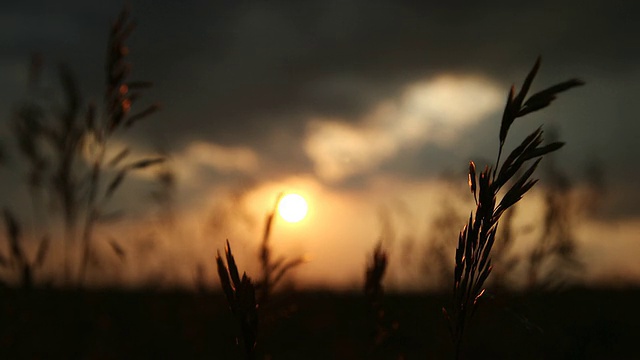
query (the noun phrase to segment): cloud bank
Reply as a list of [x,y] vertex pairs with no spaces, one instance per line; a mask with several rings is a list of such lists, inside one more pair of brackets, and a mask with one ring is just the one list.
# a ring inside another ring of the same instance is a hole
[[497,84],[483,77],[458,75],[441,75],[434,78],[412,84],[406,87],[398,98],[382,101],[361,119],[353,120],[315,118],[309,121],[304,146],[305,152],[313,162],[316,174],[326,181],[337,182],[358,174],[369,172],[375,169],[382,163],[391,159],[403,149],[421,147],[428,143],[434,143],[440,146],[448,146],[458,141],[457,135],[461,129],[474,124],[500,109],[504,97],[503,92]]

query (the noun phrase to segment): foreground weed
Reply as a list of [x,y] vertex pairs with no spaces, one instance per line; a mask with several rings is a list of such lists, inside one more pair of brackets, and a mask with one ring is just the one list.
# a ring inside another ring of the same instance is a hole
[[258,327],[258,305],[256,301],[256,289],[254,284],[250,278],[244,272],[241,279],[228,241],[227,241],[225,250],[226,266],[219,252],[216,257],[217,268],[222,288],[227,298],[228,304],[240,327],[241,331],[242,340],[244,347],[246,359],[255,359],[256,356],[255,351],[257,341]]
[[385,341],[389,334],[389,331],[385,323],[385,313],[382,302],[384,293],[384,289],[382,283],[388,264],[388,257],[387,253],[382,247],[381,241],[375,248],[370,261],[366,268],[365,275],[364,293],[369,305],[370,317],[375,325],[372,333],[373,341],[372,351],[375,352],[378,347]]
[[305,263],[305,257],[301,256],[288,260],[283,257],[272,260],[271,234],[280,201],[284,194],[280,193],[277,197],[273,209],[267,214],[265,222],[263,236],[260,248],[259,258],[262,269],[262,279],[259,284],[260,296],[260,304],[263,305],[267,303],[275,288],[283,279],[287,272]]
[[[443,309],[445,316],[449,321],[451,334],[454,345],[456,359],[460,357],[465,328],[469,320],[476,310],[480,300],[485,291],[484,284],[491,272],[491,250],[495,240],[499,220],[506,210],[518,202],[536,183],[531,177],[543,156],[561,148],[565,143],[555,142],[543,146],[543,132],[541,126],[524,139],[520,145],[513,150],[500,165],[500,160],[509,129],[516,119],[549,106],[559,93],[583,84],[581,80],[573,79],[563,82],[532,95],[524,101],[540,66],[539,57],[517,95],[512,85],[508,96],[502,119],[499,135],[499,148],[495,167],[486,166],[481,173],[477,175],[475,163],[469,162],[469,186],[476,204],[475,217],[472,211],[467,223],[460,233],[455,254],[454,282],[453,287],[453,305],[449,310]],[[526,170],[516,179],[516,173],[527,164]],[[505,194],[498,200],[500,192],[505,187],[509,187]]]
[[[38,208],[55,210],[45,214],[50,217],[59,216],[64,226],[64,282],[83,283],[89,266],[96,257],[93,247],[94,229],[100,224],[118,218],[119,212],[107,212],[107,206],[129,172],[149,167],[163,161],[162,157],[144,158],[129,162],[131,150],[127,147],[117,148],[114,140],[141,120],[156,112],[160,107],[155,103],[137,112],[132,111],[140,101],[143,91],[153,84],[145,81],[131,81],[130,76],[132,66],[127,57],[129,51],[126,42],[136,26],[130,18],[130,12],[125,8],[111,27],[107,47],[106,72],[104,99],[101,109],[93,103],[84,104],[74,75],[67,66],[60,66],[59,78],[62,89],[61,104],[37,97],[20,104],[16,112],[13,127],[19,150],[28,165],[27,183],[34,203],[34,213]],[[31,67],[30,84],[31,90],[38,90],[42,60],[35,57]],[[81,241],[80,247],[74,244],[79,237]]]
[[22,232],[19,223],[10,210],[4,209],[4,219],[9,247],[8,255],[6,256],[0,252],[0,267],[5,268],[9,268],[18,273],[20,286],[25,290],[33,287],[34,283],[34,271],[40,269],[45,262],[49,247],[49,241],[48,237],[41,238],[34,259],[30,262],[23,246],[22,237]]

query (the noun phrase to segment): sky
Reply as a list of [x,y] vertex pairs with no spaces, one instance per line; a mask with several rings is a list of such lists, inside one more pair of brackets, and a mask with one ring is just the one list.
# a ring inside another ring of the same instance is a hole
[[[131,215],[108,230],[130,256],[124,260],[104,254],[108,276],[94,276],[136,285],[152,279],[181,284],[193,282],[197,267],[202,267],[209,282],[216,283],[212,257],[228,237],[249,273],[259,271],[255,258],[265,216],[279,192],[299,192],[309,200],[309,216],[298,225],[276,220],[273,245],[276,253],[309,259],[290,279],[315,286],[358,287],[368,255],[381,236],[391,255],[389,285],[406,289],[424,276],[425,251],[433,234],[432,225],[446,203],[465,215],[474,208],[465,186],[468,160],[483,165],[495,161],[500,117],[509,87],[521,82],[539,55],[543,64],[533,87],[534,91],[577,76],[587,85],[562,94],[552,106],[513,125],[510,146],[542,123],[568,144],[554,156],[553,163],[575,183],[575,230],[581,259],[590,264],[580,281],[603,284],[640,281],[640,270],[633,257],[640,245],[640,192],[635,185],[638,175],[636,142],[640,129],[633,103],[640,90],[640,50],[633,41],[638,31],[632,14],[638,14],[640,5],[630,1],[457,2],[453,3],[393,1],[194,1],[142,0],[129,2],[137,27],[129,42],[133,77],[155,83],[144,99],[161,103],[163,109],[114,142],[113,147],[128,145],[138,154],[165,154],[168,160],[164,167],[176,174],[175,221],[170,230],[155,217],[162,210],[150,202],[148,194],[155,185],[152,170],[131,176],[114,201]],[[26,94],[29,59],[34,52],[41,54],[49,72],[44,82],[55,90],[55,65],[65,62],[75,73],[85,101],[101,99],[106,39],[109,27],[122,7],[118,2],[66,1],[26,1],[0,4],[0,134],[5,160],[1,176],[3,205],[30,217],[19,154],[13,152],[10,126],[13,108]],[[544,178],[516,216],[522,228],[533,227],[545,188]],[[603,184],[594,196],[588,189],[588,168],[599,168]],[[589,211],[579,204],[590,193]],[[532,245],[524,234],[520,251]],[[95,247],[109,249],[108,240]],[[48,269],[55,272],[54,259]]]

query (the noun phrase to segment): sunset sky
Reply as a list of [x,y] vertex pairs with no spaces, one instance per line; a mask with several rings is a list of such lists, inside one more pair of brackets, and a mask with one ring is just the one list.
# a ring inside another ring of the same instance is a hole
[[[309,260],[292,274],[296,282],[318,286],[359,287],[368,255],[381,237],[391,255],[390,286],[408,288],[424,277],[423,264],[433,222],[446,203],[464,215],[475,208],[466,188],[466,168],[470,159],[482,166],[495,161],[501,113],[510,85],[519,86],[539,54],[544,59],[533,92],[577,76],[588,84],[563,94],[550,107],[513,125],[510,147],[542,123],[568,144],[554,156],[555,165],[574,182],[577,195],[587,187],[587,170],[596,166],[603,174],[603,184],[592,210],[579,212],[574,228],[581,260],[589,265],[578,281],[640,283],[640,205],[637,139],[640,132],[636,99],[640,91],[640,49],[635,42],[640,4],[635,2],[587,1],[490,2],[368,1],[196,1],[143,0],[130,2],[137,27],[129,42],[134,79],[154,81],[155,87],[145,94],[145,101],[162,103],[162,111],[141,123],[115,145],[130,145],[139,156],[161,152],[169,157],[165,168],[175,172],[177,181],[174,225],[157,222],[158,210],[147,194],[155,186],[151,170],[130,178],[113,206],[129,209],[129,217],[106,231],[102,238],[116,237],[129,256],[120,262],[104,245],[107,278],[135,285],[152,279],[190,285],[200,265],[210,283],[216,284],[213,257],[228,238],[247,273],[258,272],[257,249],[265,216],[280,192],[297,192],[308,200],[309,214],[295,225],[276,218],[273,239],[274,252],[290,257],[304,256]],[[44,81],[56,90],[55,66],[63,61],[76,73],[85,101],[101,99],[106,41],[109,25],[122,8],[118,2],[60,1],[3,2],[0,6],[0,139],[6,161],[0,170],[2,205],[30,217],[20,159],[12,144],[9,126],[16,103],[25,97],[29,59],[33,52],[42,54],[48,72]],[[545,185],[545,178],[523,202],[516,221],[522,229],[535,226]],[[517,248],[526,252],[534,236],[528,231]]]

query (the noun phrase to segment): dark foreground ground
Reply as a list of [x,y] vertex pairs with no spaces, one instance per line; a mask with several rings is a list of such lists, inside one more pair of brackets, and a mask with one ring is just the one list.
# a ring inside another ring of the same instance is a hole
[[[0,289],[0,359],[22,358],[41,359],[137,359],[141,358],[174,359],[231,359],[242,358],[235,341],[236,326],[226,306],[224,295],[217,293],[198,294],[174,292],[58,291],[44,290],[20,291]],[[640,290],[615,291],[571,290],[563,293],[495,296],[486,302],[477,314],[470,329],[465,358],[528,359],[640,359]],[[374,352],[370,335],[373,327],[366,300],[360,295],[323,292],[305,292],[274,300],[264,311],[259,346],[261,358],[282,359],[365,359],[372,358],[395,359],[452,359],[447,327],[440,308],[448,302],[448,296],[430,295],[387,295],[384,304],[390,336]]]

